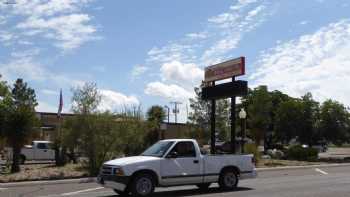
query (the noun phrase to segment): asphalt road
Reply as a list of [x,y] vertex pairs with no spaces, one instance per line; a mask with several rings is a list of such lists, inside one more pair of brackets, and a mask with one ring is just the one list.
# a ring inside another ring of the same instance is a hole
[[[276,170],[259,172],[259,178],[247,180],[243,180],[239,183],[239,187],[236,191],[228,192],[221,192],[214,183],[208,192],[202,193],[194,187],[190,186],[166,188],[157,188],[154,196],[161,197],[165,196],[170,197],[184,196],[209,197],[223,196],[238,197],[350,197],[350,166],[343,166],[341,167],[330,167],[288,170]],[[0,185],[0,197],[60,197],[64,196],[85,197],[108,197],[117,196],[112,190],[102,188],[98,185],[94,183],[74,183],[64,184],[51,185],[31,186],[10,187],[6,188]]]

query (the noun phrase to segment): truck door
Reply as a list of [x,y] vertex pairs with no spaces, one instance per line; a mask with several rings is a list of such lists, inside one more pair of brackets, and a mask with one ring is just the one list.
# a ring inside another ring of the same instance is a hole
[[161,160],[161,170],[162,184],[166,185],[189,184],[194,183],[198,183],[202,182],[202,177],[201,170],[203,165],[200,159],[200,155],[197,155],[195,149],[193,142],[189,141],[190,142],[178,142],[163,160]]
[[48,143],[46,143],[38,142],[35,151],[35,158],[33,159],[42,160],[49,160],[50,158],[51,151],[50,150],[48,146]]

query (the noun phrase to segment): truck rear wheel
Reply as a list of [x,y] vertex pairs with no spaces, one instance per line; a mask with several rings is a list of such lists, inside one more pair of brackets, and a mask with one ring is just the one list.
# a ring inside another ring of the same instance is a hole
[[234,170],[230,169],[226,169],[220,174],[219,181],[219,185],[221,189],[226,190],[233,190],[237,188],[238,182],[238,173]]
[[154,191],[155,187],[155,181],[152,175],[145,173],[141,173],[143,174],[138,174],[133,180],[130,186],[130,189],[132,196],[139,197],[147,197],[152,195]]

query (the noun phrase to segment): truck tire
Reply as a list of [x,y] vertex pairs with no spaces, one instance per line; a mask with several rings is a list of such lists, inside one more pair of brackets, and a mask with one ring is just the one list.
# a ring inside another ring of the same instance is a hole
[[201,183],[203,184],[199,184],[195,185],[200,189],[198,190],[204,191],[208,190],[210,185],[212,184],[210,183]]
[[238,183],[239,179],[238,178],[238,174],[235,170],[231,169],[226,169],[220,174],[219,181],[219,185],[221,189],[226,191],[231,190],[233,190],[237,188]]
[[19,161],[19,164],[23,165],[25,163],[26,157],[24,155],[20,155],[19,158],[18,163]]
[[131,183],[130,187],[131,195],[135,197],[147,197],[152,195],[154,191],[155,187],[155,181],[152,175],[151,175],[147,173],[143,173],[136,175]]

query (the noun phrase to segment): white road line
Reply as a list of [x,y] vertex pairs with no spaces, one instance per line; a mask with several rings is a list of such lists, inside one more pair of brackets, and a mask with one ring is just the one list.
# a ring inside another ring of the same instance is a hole
[[9,188],[0,188],[0,192],[1,190],[5,190]]
[[75,195],[81,193],[87,192],[94,191],[105,188],[103,187],[96,187],[98,188],[93,188],[82,190],[77,191],[73,192],[65,193],[59,195],[61,196],[66,196]]
[[315,172],[316,171],[322,174],[327,175],[328,175],[328,173],[318,168],[315,168]]

